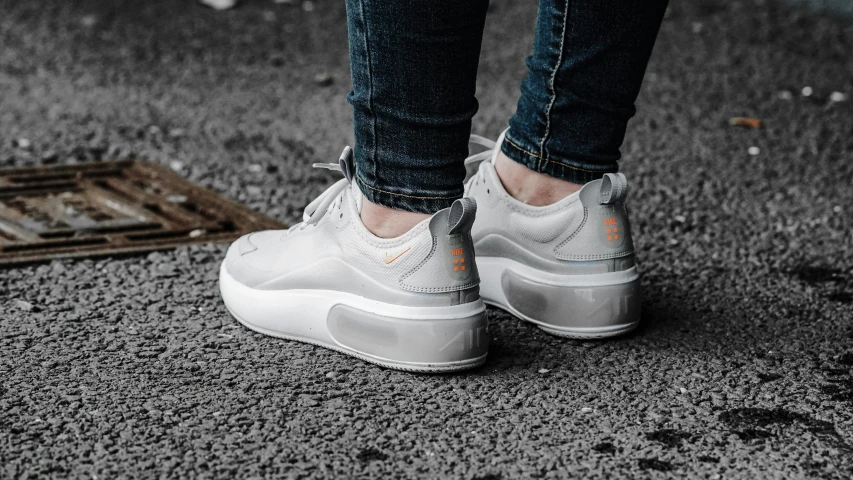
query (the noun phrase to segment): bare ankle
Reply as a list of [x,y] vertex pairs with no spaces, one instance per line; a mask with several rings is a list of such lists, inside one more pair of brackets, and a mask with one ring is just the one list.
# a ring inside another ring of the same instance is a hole
[[532,206],[546,206],[557,202],[571,194],[581,189],[583,185],[559,179],[531,170],[507,157],[503,152],[499,152],[496,160],[495,169],[500,180],[507,192],[516,199]]
[[407,232],[416,225],[432,215],[427,214],[397,210],[369,202],[365,198],[362,208],[361,215],[361,219],[366,228],[372,233],[378,237],[383,238],[395,238]]

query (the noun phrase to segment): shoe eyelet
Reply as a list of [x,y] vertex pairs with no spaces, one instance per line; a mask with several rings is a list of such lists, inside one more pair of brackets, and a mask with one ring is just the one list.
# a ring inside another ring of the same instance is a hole
[[343,216],[343,214],[341,213],[339,218],[342,218]]

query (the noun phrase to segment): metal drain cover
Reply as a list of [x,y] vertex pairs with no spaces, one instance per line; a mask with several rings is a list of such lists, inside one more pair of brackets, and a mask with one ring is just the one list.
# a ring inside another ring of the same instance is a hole
[[251,231],[286,228],[282,224],[204,188],[191,184],[170,169],[150,162],[118,161],[62,166],[14,168],[0,169],[0,266],[59,258],[100,256],[166,249],[193,243],[227,242]]

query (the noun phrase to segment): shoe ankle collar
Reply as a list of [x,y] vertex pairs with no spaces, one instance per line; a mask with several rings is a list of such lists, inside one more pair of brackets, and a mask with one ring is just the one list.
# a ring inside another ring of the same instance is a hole
[[490,162],[494,166],[496,163],[497,156],[501,150],[506,134],[510,128],[507,128],[500,134],[496,141],[496,143]]

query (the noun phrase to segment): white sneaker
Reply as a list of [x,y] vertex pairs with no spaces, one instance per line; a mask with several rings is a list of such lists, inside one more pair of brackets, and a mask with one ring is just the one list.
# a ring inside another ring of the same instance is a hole
[[230,246],[220,271],[220,288],[225,305],[239,322],[260,333],[323,346],[387,367],[404,370],[431,372],[455,371],[479,366],[485,361],[489,341],[485,308],[478,291],[479,277],[472,249],[471,231],[477,204],[471,199],[458,200],[398,238],[386,239],[375,237],[362,223],[360,213],[363,198],[358,188],[351,185],[353,168],[351,150],[347,147],[338,164],[314,164],[321,167],[341,170],[347,178],[337,182],[306,207],[304,221],[286,230],[257,232],[242,237]]
[[466,183],[465,195],[476,200],[479,208],[472,232],[482,281],[481,294],[485,302],[499,307],[555,335],[577,338],[604,338],[628,332],[639,324],[641,305],[641,289],[625,201],[628,188],[624,174],[606,174],[603,179],[588,183],[579,191],[552,205],[537,207],[520,202],[507,193],[495,171],[494,165],[504,134],[495,142],[473,135],[471,141],[492,149],[470,157],[465,163],[471,177]]

